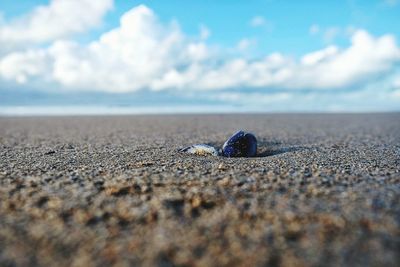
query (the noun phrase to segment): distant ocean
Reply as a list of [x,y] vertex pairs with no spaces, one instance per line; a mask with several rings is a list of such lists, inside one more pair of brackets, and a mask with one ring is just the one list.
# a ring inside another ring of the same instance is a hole
[[246,112],[245,107],[231,105],[211,100],[200,100],[195,96],[186,97],[178,94],[172,94],[168,92],[153,92],[149,91],[117,94],[93,92],[49,92],[37,90],[30,91],[26,90],[22,90],[18,88],[13,90],[0,90],[0,116],[21,116],[54,115],[112,115],[135,114],[164,114],[187,113],[221,113],[242,112]]
[[258,103],[257,97],[250,101],[246,99],[236,99],[225,101],[212,95],[197,93],[188,93],[183,90],[175,92],[163,91],[164,92],[142,91],[130,93],[124,93],[80,92],[26,90],[20,88],[0,89],[0,116],[49,116],[78,115],[113,115],[146,114],[190,114],[197,113],[201,114],[222,113],[263,113],[267,112],[278,113],[313,113],[384,112],[399,112],[398,101],[379,100],[377,103],[361,101],[355,105],[352,99],[344,99],[340,102],[326,97],[318,102],[306,97],[289,101],[272,99],[267,101],[262,97]]
[[152,106],[142,107],[100,106],[85,106],[80,105],[76,106],[0,106],[0,116],[55,116],[74,115],[72,116],[81,115],[110,115],[159,114],[191,114],[200,113],[202,114],[219,113],[252,112],[251,110],[238,110],[237,108],[228,106],[174,106],[150,107]]

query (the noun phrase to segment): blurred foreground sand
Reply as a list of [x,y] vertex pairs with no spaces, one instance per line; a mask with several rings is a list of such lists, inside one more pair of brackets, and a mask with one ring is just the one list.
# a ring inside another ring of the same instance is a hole
[[[226,266],[396,266],[400,261],[400,114],[328,115],[310,115],[113,116],[96,117],[0,118],[0,266]],[[239,128],[255,133],[259,140],[259,158],[240,158],[202,157],[176,153],[177,148],[197,143],[207,143],[219,146]]]

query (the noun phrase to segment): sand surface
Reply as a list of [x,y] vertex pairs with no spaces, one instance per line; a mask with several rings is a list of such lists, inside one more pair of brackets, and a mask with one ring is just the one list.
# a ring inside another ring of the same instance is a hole
[[[0,266],[288,266],[396,266],[400,260],[400,114],[328,115],[270,115],[148,116],[13,118],[0,118]],[[234,159],[209,156],[204,157],[177,153],[177,149],[194,143],[206,143],[219,146],[239,128],[253,132],[259,140],[259,157]]]

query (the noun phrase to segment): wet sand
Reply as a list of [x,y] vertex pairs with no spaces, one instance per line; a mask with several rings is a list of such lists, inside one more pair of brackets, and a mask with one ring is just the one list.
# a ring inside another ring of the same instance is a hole
[[[304,114],[300,115],[216,115],[69,117],[0,118],[0,266],[281,266],[396,266],[400,259],[400,113],[393,114],[333,115]],[[253,132],[259,140],[258,158],[228,158],[179,154],[176,149],[196,143],[206,143],[219,146],[239,128]]]

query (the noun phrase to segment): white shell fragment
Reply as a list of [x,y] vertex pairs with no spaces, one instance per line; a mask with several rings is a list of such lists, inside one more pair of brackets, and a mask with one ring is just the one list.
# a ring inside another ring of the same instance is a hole
[[197,144],[179,150],[179,152],[183,152],[197,155],[204,156],[209,155],[218,156],[218,151],[213,147],[209,145],[201,144]]

